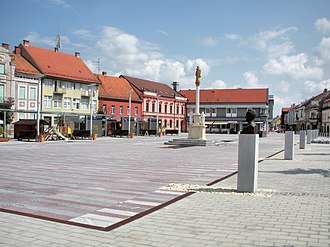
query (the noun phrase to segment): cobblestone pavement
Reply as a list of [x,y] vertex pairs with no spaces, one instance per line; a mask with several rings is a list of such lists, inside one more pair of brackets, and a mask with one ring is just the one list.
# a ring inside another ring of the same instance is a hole
[[[296,149],[295,160],[291,161],[283,160],[283,152],[260,163],[258,187],[261,191],[255,194],[239,194],[235,192],[236,182],[236,175],[214,185],[208,189],[202,187],[198,192],[148,215],[108,232],[95,230],[28,217],[0,212],[0,246],[284,246],[330,246],[330,146],[325,144],[309,144],[305,150]],[[180,160],[176,155],[181,156],[182,164],[188,163],[193,164],[194,159],[198,158],[197,152],[202,153],[209,164],[214,163],[219,163],[219,159],[215,154],[220,151],[212,152],[213,147],[204,149],[187,148],[183,149],[159,149],[172,152],[174,162]],[[280,148],[283,134],[260,139],[260,156],[264,157]],[[229,162],[237,160],[237,144],[235,147],[235,136],[229,137],[234,141],[222,147],[221,158]],[[199,180],[196,174],[186,179],[179,179],[171,182],[189,184],[198,186],[206,184],[211,178]],[[154,139],[148,141],[147,147],[157,146]],[[135,140],[138,146],[144,145],[139,140]],[[30,164],[30,160],[26,160],[26,164]],[[209,173],[204,171],[199,174]]]

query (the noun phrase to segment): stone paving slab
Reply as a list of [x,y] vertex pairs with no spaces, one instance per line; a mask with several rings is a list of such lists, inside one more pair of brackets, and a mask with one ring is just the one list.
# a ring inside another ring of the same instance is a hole
[[[170,183],[191,183],[204,185],[233,173],[237,170],[237,135],[211,135],[207,138],[218,138],[225,141],[221,146],[207,147],[194,147],[174,149],[163,144],[167,137],[163,138],[104,138],[97,141],[53,142],[38,143],[30,142],[13,142],[1,145],[0,188],[0,207],[2,211],[19,213],[66,223],[88,226],[99,229],[114,227],[119,223],[138,216],[185,194],[179,191],[175,193],[158,189]],[[260,140],[261,157],[265,157],[283,148],[283,135],[275,135],[271,137]]]
[[[6,213],[0,213],[0,246],[172,246],[282,246],[330,246],[330,207],[329,203],[330,185],[328,173],[330,169],[330,146],[312,144],[305,150],[295,150],[297,160],[291,161],[284,161],[280,154],[262,162],[259,167],[259,188],[275,190],[270,197],[248,195],[239,193],[230,194],[222,193],[197,193],[135,221],[108,232],[104,232]],[[236,182],[236,175],[211,187],[234,187]]]

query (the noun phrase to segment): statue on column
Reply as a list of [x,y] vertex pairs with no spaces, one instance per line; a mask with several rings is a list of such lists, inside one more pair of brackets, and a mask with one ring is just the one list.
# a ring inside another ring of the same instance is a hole
[[201,114],[201,125],[204,126],[205,124],[205,114],[203,111]]
[[200,86],[201,72],[201,68],[200,70],[199,66],[197,66],[195,76],[196,74],[196,81],[195,82],[196,86]]
[[249,109],[248,110],[246,113],[246,120],[248,124],[244,127],[241,133],[242,134],[256,134],[256,126],[254,121],[256,114],[255,110]]
[[189,113],[189,125],[191,126],[193,123],[193,113],[191,110]]

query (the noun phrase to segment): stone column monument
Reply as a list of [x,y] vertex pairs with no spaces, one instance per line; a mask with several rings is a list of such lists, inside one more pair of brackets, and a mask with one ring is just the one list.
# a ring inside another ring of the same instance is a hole
[[[196,74],[196,82],[195,80],[196,88],[196,105],[195,112],[193,116],[193,124],[189,126],[188,140],[189,139],[193,139],[206,140],[206,127],[204,118],[202,122],[201,114],[199,113],[200,93],[200,85],[201,73],[201,69],[197,65],[195,76]],[[205,116],[204,114],[203,112],[203,116]]]

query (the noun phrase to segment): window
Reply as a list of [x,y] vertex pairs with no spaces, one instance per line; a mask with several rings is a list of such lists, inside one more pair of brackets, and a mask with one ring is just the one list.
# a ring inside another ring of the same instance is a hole
[[19,119],[25,119],[25,113],[19,113]]
[[73,101],[73,109],[78,110],[80,109],[80,99],[78,98],[74,98]]
[[30,100],[36,100],[36,88],[30,88],[30,92],[29,97]]
[[44,82],[44,85],[48,87],[52,87],[53,85],[52,80],[48,79],[47,78]]
[[81,102],[82,108],[82,110],[88,110],[89,99],[87,98],[82,98]]
[[149,110],[149,104],[150,103],[146,102],[146,107],[145,111],[148,112]]
[[74,89],[76,90],[80,90],[80,83],[74,83]]
[[107,113],[107,109],[106,104],[103,104],[102,107],[102,111],[106,114]]
[[[172,113],[173,109],[173,107],[174,106],[170,105],[170,113]],[[171,125],[170,126],[171,128]]]
[[88,89],[89,89],[87,84],[81,84],[81,89],[84,91],[88,91]]
[[19,89],[19,99],[25,99],[25,86],[20,86]]
[[4,64],[0,64],[0,74],[4,74],[5,72],[5,65]]
[[94,101],[92,101],[92,106],[93,112],[96,112],[97,110],[97,103],[94,99]]
[[162,111],[162,105],[163,104],[159,103],[159,107],[158,112],[161,113]]
[[63,85],[63,87],[67,89],[71,89],[72,87],[71,82],[64,82]]
[[237,108],[226,108],[226,117],[237,117]]
[[167,113],[167,105],[165,105],[165,113]]
[[111,114],[115,114],[115,105],[112,105],[111,108]]
[[30,113],[29,115],[29,119],[35,119],[35,114],[34,113]]
[[152,103],[152,112],[155,112],[155,103]]
[[130,108],[131,107],[127,106],[127,115],[128,115],[132,114],[130,112]]
[[52,96],[44,96],[44,107],[47,108],[51,108],[52,106]]
[[54,95],[54,108],[61,108],[62,104],[61,106],[62,102],[62,95]]
[[65,97],[64,100],[64,109],[71,109],[71,98],[67,97]]
[[138,115],[138,107],[135,107],[134,110],[134,114],[137,115]]
[[120,115],[124,114],[123,113],[123,106],[120,106]]
[[170,126],[168,127],[172,128],[172,120],[170,120]]
[[4,99],[4,85],[1,85],[0,83],[0,103],[2,103]]

